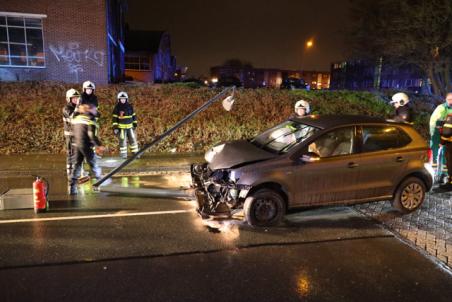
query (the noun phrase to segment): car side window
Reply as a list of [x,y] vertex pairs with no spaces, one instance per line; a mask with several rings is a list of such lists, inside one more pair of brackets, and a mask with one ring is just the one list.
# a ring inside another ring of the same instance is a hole
[[337,156],[353,154],[354,138],[354,127],[345,127],[347,128],[342,128],[331,131],[323,135],[308,146],[308,151],[316,153],[321,158]]
[[366,127],[363,127],[362,138],[362,152],[371,152],[401,148],[407,145],[411,142],[411,138],[402,130],[396,127],[392,126],[370,126]]

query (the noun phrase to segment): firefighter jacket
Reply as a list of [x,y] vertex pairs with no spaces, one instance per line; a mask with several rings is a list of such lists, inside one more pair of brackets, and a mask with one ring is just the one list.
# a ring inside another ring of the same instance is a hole
[[398,122],[402,122],[411,123],[412,121],[412,113],[410,107],[407,105],[403,106],[401,106],[396,109],[395,111],[395,115],[394,120]]
[[436,108],[432,114],[430,118],[429,126],[430,130],[430,136],[434,136],[435,132],[442,128],[447,116],[451,114],[452,114],[452,106],[450,106],[446,103],[443,103]]
[[136,128],[137,126],[136,114],[135,113],[132,105],[131,105],[128,101],[123,104],[123,103],[118,102],[114,108],[112,118],[112,123],[113,129],[127,129]]
[[80,114],[76,116],[72,120],[72,130],[74,141],[76,148],[85,150],[102,145],[96,134],[98,126],[93,115],[88,113],[84,114]]
[[[84,92],[81,95],[80,100],[80,104],[87,104],[95,106],[98,110],[98,101],[97,96],[93,93],[89,95]],[[96,118],[100,118],[100,114],[101,113],[97,112]]]
[[64,135],[67,136],[71,136],[72,134],[72,127],[71,122],[74,116],[75,111],[76,107],[77,106],[70,102],[63,108],[63,113],[64,131]]
[[445,120],[442,128],[440,132],[441,134],[441,140],[444,145],[445,142],[450,143],[452,142],[452,114],[451,114],[447,116]]
[[97,109],[98,105],[98,101],[97,96],[93,93],[89,95],[84,92],[81,94],[80,103],[81,104],[87,104],[94,105]]

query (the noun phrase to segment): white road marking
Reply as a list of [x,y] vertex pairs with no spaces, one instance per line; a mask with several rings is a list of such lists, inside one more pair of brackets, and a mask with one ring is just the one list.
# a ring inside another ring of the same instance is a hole
[[53,221],[76,220],[90,219],[107,218],[125,217],[136,216],[144,216],[161,215],[174,214],[187,213],[194,212],[194,210],[174,210],[172,211],[164,211],[142,212],[125,213],[103,214],[96,215],[76,216],[56,217],[40,218],[18,219],[0,220],[0,224],[8,224],[17,223],[32,222]]

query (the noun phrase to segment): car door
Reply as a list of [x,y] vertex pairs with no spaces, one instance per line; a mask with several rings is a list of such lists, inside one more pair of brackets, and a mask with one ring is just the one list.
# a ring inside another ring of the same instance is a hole
[[360,173],[359,177],[360,185],[357,195],[357,199],[367,199],[381,197],[390,197],[393,193],[393,189],[403,173],[407,164],[408,160],[402,149],[405,146],[411,142],[411,138],[401,129],[394,125],[380,125],[366,126],[358,127],[358,140],[360,143],[359,149],[361,156],[360,163]]
[[340,202],[355,199],[355,191],[356,191],[360,167],[357,163],[359,156],[356,151],[356,127],[344,127],[336,129],[324,134],[311,143],[306,149],[305,153],[313,152],[319,156],[319,160],[312,162],[304,162],[300,159],[294,171],[296,178],[296,204],[301,205],[316,205]]

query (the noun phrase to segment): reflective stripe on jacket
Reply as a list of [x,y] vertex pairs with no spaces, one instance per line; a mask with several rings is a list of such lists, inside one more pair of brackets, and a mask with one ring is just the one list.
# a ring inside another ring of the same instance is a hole
[[112,125],[115,130],[115,128],[124,129],[129,129],[137,126],[136,114],[135,113],[133,107],[130,103],[127,102],[123,104],[121,103],[117,103],[113,111],[112,118]]

